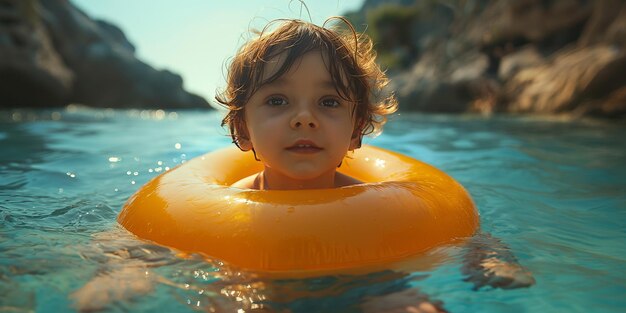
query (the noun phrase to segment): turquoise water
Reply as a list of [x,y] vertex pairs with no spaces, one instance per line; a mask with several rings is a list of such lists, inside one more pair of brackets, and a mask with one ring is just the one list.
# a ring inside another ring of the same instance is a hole
[[617,312],[626,307],[626,277],[624,266],[626,259],[626,127],[614,122],[588,120],[571,121],[543,118],[415,115],[405,114],[394,117],[381,136],[368,142],[401,152],[442,168],[468,188],[481,213],[482,230],[500,239],[537,280],[533,287],[508,290],[486,287],[475,290],[462,273],[464,247],[444,247],[429,256],[436,259],[431,268],[405,274],[388,271],[358,276],[341,275],[295,280],[272,280],[233,268],[216,260],[205,260],[197,256],[177,256],[174,251],[137,241],[116,227],[115,218],[125,200],[151,177],[193,157],[230,144],[230,139],[219,126],[219,113],[200,111],[167,112],[159,111],[103,110],[72,107],[56,111],[0,111],[0,311],[62,312],[75,310],[82,303],[71,294],[83,296],[82,308],[109,311],[246,312],[250,311],[339,312],[383,311],[428,299],[449,312]]

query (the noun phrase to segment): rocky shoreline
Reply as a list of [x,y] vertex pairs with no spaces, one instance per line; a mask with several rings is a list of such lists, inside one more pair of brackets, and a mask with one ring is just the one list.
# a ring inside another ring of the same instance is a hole
[[0,108],[30,108],[64,106],[73,102],[95,107],[129,108],[210,108],[206,100],[184,90],[181,76],[166,70],[156,70],[136,57],[134,47],[119,28],[107,22],[93,20],[66,0],[0,0]]
[[[357,26],[368,25],[367,32],[374,37],[381,62],[388,67],[391,80],[389,90],[397,93],[402,111],[458,113],[475,112],[486,114],[502,112],[618,118],[626,117],[626,3],[619,0],[525,0],[507,1],[485,0],[454,0],[446,1],[424,0],[365,0],[362,9],[346,14]],[[29,108],[63,106],[74,102],[95,107],[126,108],[210,108],[206,100],[184,90],[181,76],[166,70],[156,70],[136,57],[134,47],[119,28],[104,21],[93,20],[66,0],[0,0],[0,108]]]
[[432,112],[478,112],[487,114],[499,112],[553,114],[618,118],[626,116],[626,3],[618,0],[553,0],[549,1],[529,0],[504,1],[488,0],[416,1],[398,0],[392,1],[366,0],[362,9],[347,15],[356,23],[368,23],[368,32],[378,36],[378,50],[383,60],[391,60],[400,66],[389,70],[392,81],[389,89],[396,91],[402,110]]

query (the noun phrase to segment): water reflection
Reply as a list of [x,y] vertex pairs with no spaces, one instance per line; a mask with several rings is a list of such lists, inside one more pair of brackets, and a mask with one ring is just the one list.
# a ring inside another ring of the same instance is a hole
[[[0,112],[0,272],[0,311],[70,311],[74,300],[67,297],[97,277],[105,277],[115,273],[137,273],[136,279],[150,282],[149,292],[135,294],[132,299],[109,302],[104,310],[186,312],[195,310],[236,312],[240,310],[297,311],[308,305],[320,309],[334,305],[315,295],[325,293],[341,302],[336,306],[347,311],[383,310],[384,302],[401,303],[400,299],[418,300],[420,295],[429,295],[429,302],[443,301],[443,308],[457,312],[534,311],[540,308],[547,312],[574,311],[589,307],[600,307],[618,311],[624,302],[621,291],[626,284],[622,269],[625,252],[622,238],[626,219],[624,188],[626,145],[623,139],[624,125],[590,120],[564,121],[537,118],[440,116],[403,114],[387,125],[386,131],[371,143],[410,155],[444,169],[468,188],[480,210],[482,228],[495,234],[512,247],[521,263],[532,269],[539,283],[531,288],[504,292],[471,292],[473,284],[463,281],[461,258],[455,257],[439,263],[435,268],[396,278],[389,273],[318,278],[300,282],[260,277],[196,255],[180,257],[174,252],[132,239],[127,250],[102,247],[110,244],[92,238],[92,234],[110,229],[123,203],[144,182],[157,175],[153,168],[176,165],[170,161],[186,153],[187,159],[230,144],[230,140],[219,127],[220,114],[180,111],[178,120],[141,119],[141,112],[91,110],[63,111],[58,121],[48,112],[20,113],[21,121],[12,121],[12,112]],[[146,260],[133,265],[120,260],[127,255]],[[364,290],[370,282],[378,292]],[[120,157],[120,161],[111,163],[108,157]],[[389,282],[373,282],[378,277]]]
[[130,310],[140,309],[132,303],[139,302],[139,306],[144,310],[151,293],[168,294],[180,304],[190,309],[211,312],[383,312],[412,306],[425,308],[434,312],[443,311],[443,303],[423,294],[414,285],[428,276],[423,274],[388,270],[359,275],[333,275],[303,279],[277,279],[239,269],[199,255],[184,255],[168,249],[139,241],[119,226],[112,230],[94,235],[93,242],[80,248],[79,253],[82,259],[96,266],[95,274],[72,293],[70,297],[75,308],[82,311],[100,310],[119,305]]

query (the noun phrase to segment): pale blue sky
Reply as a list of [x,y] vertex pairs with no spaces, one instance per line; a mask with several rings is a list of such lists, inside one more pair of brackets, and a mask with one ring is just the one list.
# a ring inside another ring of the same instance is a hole
[[[296,0],[238,0],[234,1],[202,0],[175,1],[171,0],[70,0],[77,6],[93,18],[101,19],[111,22],[121,28],[137,49],[137,57],[158,69],[168,69],[181,75],[184,80],[185,88],[212,101],[217,87],[224,87],[224,62],[234,54],[247,37],[249,28],[261,29],[270,20],[278,18],[300,18],[309,20],[305,10],[300,17],[300,2]],[[310,0],[305,2],[309,8],[313,22],[320,25],[329,16],[338,15],[360,8],[364,0]]]

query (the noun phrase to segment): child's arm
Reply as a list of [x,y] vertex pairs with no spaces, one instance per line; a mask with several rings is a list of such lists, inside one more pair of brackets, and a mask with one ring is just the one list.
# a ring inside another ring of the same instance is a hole
[[531,272],[519,264],[517,260],[509,248],[497,238],[485,233],[480,232],[470,239],[467,252],[462,269],[463,274],[467,276],[465,280],[474,283],[474,289],[477,290],[485,286],[490,286],[494,288],[510,289],[528,287],[534,284],[535,280]]
[[93,244],[80,251],[82,257],[100,263],[100,268],[97,274],[88,282],[70,295],[75,307],[78,311],[95,311],[103,309],[112,303],[128,300],[153,291],[155,284],[163,280],[151,271],[151,267],[159,266],[166,263],[169,250],[144,244],[135,239],[128,232],[118,227],[109,231],[95,234]]
[[443,301],[433,300],[427,295],[422,293],[415,288],[408,288],[410,289],[403,290],[385,295],[367,298],[361,305],[361,308],[364,313],[444,313],[448,311],[443,308]]

